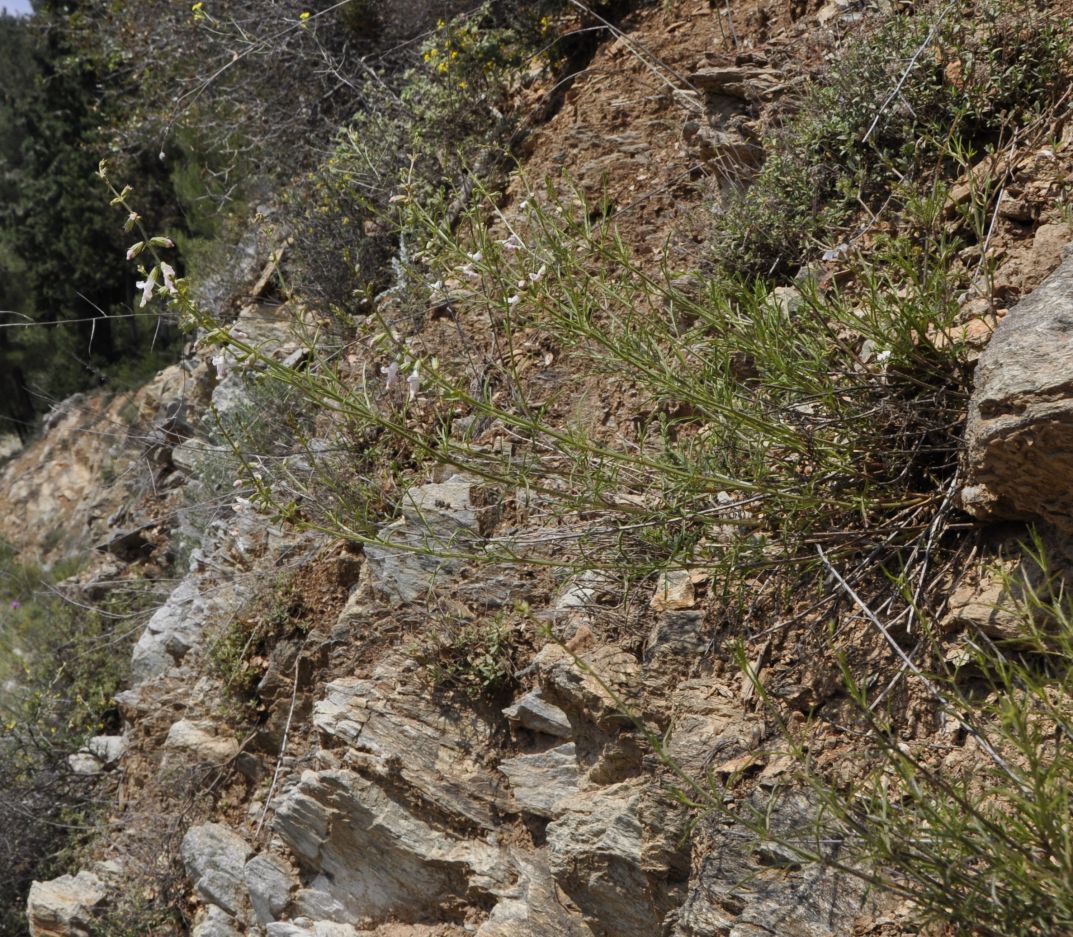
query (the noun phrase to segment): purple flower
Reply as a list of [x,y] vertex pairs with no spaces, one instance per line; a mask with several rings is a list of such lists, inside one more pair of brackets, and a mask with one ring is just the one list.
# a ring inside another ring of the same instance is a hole
[[21,603],[16,599],[12,599],[10,603],[10,608],[13,610],[17,610],[21,607]]

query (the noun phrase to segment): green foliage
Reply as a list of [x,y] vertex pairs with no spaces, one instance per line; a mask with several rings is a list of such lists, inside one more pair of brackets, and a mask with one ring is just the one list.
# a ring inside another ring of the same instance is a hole
[[502,617],[480,622],[459,622],[438,616],[434,621],[431,634],[411,649],[416,659],[423,666],[426,677],[433,686],[475,698],[495,695],[510,687],[514,679],[515,666],[513,660],[517,643],[513,627]]
[[74,848],[93,832],[96,815],[108,795],[107,781],[73,775],[66,760],[88,737],[117,728],[114,696],[124,681],[134,635],[146,602],[146,591],[131,583],[119,588],[97,608],[85,608],[66,599],[56,584],[68,570],[54,569],[50,574],[20,559],[15,549],[0,543],[0,847],[5,859],[5,873],[0,883],[0,934],[23,934],[22,907],[30,881],[62,874]]
[[[462,212],[450,182],[494,124],[460,124],[450,151],[436,145],[435,129],[456,118],[468,91],[492,103],[505,87],[486,66],[495,36],[463,19],[444,23],[388,98],[395,106],[354,122],[311,182],[308,217],[325,221],[296,252],[298,266],[331,249],[342,270],[323,294],[345,316],[364,300],[352,337],[366,357],[360,374],[332,348],[298,371],[270,360],[196,306],[182,282],[171,298],[187,321],[309,403],[331,443],[306,453],[312,476],[348,478],[338,489],[298,485],[287,467],[238,459],[260,502],[277,513],[358,542],[434,552],[438,547],[383,539],[378,533],[399,493],[444,465],[508,492],[519,534],[457,545],[470,561],[621,570],[628,579],[672,565],[713,570],[716,590],[742,604],[748,576],[770,571],[777,590],[814,589],[818,607],[838,608],[828,556],[857,569],[857,587],[881,594],[893,619],[927,624],[923,602],[941,570],[970,371],[957,320],[961,297],[972,281],[945,213],[949,183],[979,149],[997,143],[1054,101],[1068,34],[1027,13],[1017,23],[985,9],[974,19],[951,5],[929,15],[896,16],[835,67],[829,84],[815,87],[753,186],[727,212],[725,270],[692,289],[671,271],[638,262],[615,228],[569,189],[544,186],[508,219],[498,193],[473,188],[482,203]],[[1068,699],[1073,627],[1065,598],[1028,592],[1028,650],[973,644],[973,689],[964,668],[911,673],[938,691],[941,709],[984,746],[983,772],[945,773],[903,740],[850,679],[869,743],[857,787],[835,787],[811,773],[830,825],[819,833],[848,843],[843,866],[917,902],[925,913],[970,933],[1043,935],[1070,928]],[[504,621],[448,621],[414,649],[434,685],[478,696],[510,684],[512,635]],[[795,292],[776,292],[756,274],[802,261],[783,247],[828,235],[859,204],[875,207],[892,206],[870,233],[867,256],[845,252],[848,286],[803,281]],[[223,637],[214,654],[229,683],[249,693],[264,653],[294,621],[288,609],[247,620]],[[629,422],[606,428],[583,404],[606,391],[629,401]],[[365,293],[382,285],[389,238],[399,230],[406,250],[396,257],[399,288],[378,303]],[[980,191],[966,216],[968,236],[980,238],[988,193]],[[699,803],[722,805],[721,793],[694,788]],[[800,854],[825,862],[831,858],[797,843]],[[1007,81],[1031,98],[1003,98]],[[430,308],[450,322],[438,332]]]
[[[992,937],[1037,937],[1068,933],[1073,926],[1073,832],[1069,820],[1073,797],[1073,756],[1069,734],[1073,712],[1073,608],[1063,580],[1050,569],[1040,540],[1025,548],[1027,572],[1006,580],[1006,609],[1021,623],[1017,636],[999,641],[979,632],[969,635],[959,656],[948,662],[936,641],[931,671],[913,670],[906,678],[937,700],[937,716],[951,727],[939,744],[903,738],[897,722],[843,662],[843,672],[861,736],[834,774],[859,781],[832,784],[830,766],[819,768],[798,735],[786,736],[821,809],[813,836],[785,844],[804,859],[832,862],[814,849],[817,842],[839,842],[838,866],[891,892],[911,899],[924,922],[945,924],[958,934]],[[748,671],[776,722],[784,725],[779,708],[753,672]],[[751,819],[761,835],[769,835],[759,814]]]
[[300,595],[293,587],[293,577],[281,576],[268,592],[227,625],[209,647],[209,657],[213,667],[223,680],[227,692],[239,702],[250,703],[254,700],[257,686],[264,674],[268,658],[274,648],[284,639],[298,635],[304,635],[309,626],[301,621],[305,609]]
[[968,6],[934,3],[913,14],[886,17],[871,32],[845,46],[828,70],[810,84],[795,114],[766,140],[767,160],[753,182],[718,214],[713,234],[713,256],[720,265],[733,272],[763,276],[790,272],[837,238],[852,240],[860,233],[848,231],[845,224],[864,206],[870,211],[898,210],[901,192],[931,185],[950,170],[950,141],[959,140],[978,152],[1005,142],[1058,102],[1070,82],[1071,22],[1024,0],[1013,4],[993,2]]
[[[2,43],[10,47],[10,56],[0,55],[0,84],[4,89],[0,113],[0,258],[0,390],[4,391],[0,415],[13,421],[25,438],[36,415],[51,403],[81,389],[107,382],[117,385],[140,379],[174,351],[174,332],[167,323],[130,313],[135,281],[124,260],[127,241],[105,205],[93,174],[105,143],[103,129],[119,105],[117,92],[102,88],[103,63],[82,45],[74,23],[83,12],[78,4],[43,4],[31,20],[1,18]],[[131,157],[125,161],[128,173],[138,180],[153,224],[165,227],[175,220],[167,210],[166,171],[157,162]]]
[[307,296],[328,302],[337,312],[354,312],[371,293],[385,288],[394,272],[390,262],[417,232],[408,231],[397,207],[400,193],[446,206],[467,194],[468,176],[479,164],[487,167],[505,155],[510,133],[516,125],[509,98],[521,68],[549,43],[550,13],[562,4],[545,0],[539,3],[483,3],[452,18],[437,20],[424,42],[414,47],[413,60],[396,74],[378,73],[362,82],[362,108],[340,133],[331,154],[300,182],[289,197],[296,258],[296,287]]

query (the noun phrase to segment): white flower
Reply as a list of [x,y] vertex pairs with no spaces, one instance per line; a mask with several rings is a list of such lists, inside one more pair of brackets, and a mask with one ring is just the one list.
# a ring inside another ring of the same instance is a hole
[[519,211],[525,211],[529,206],[529,199],[524,199],[519,205]]
[[216,369],[218,382],[224,380],[232,370],[233,360],[227,353],[222,353],[212,357],[211,362]]
[[165,262],[160,263],[161,272],[163,276],[164,286],[168,293],[174,296],[179,293],[174,281],[175,275],[175,269]]
[[892,356],[892,351],[888,349],[879,352],[875,357],[875,361],[878,363],[882,363],[888,361]]
[[547,269],[546,265],[542,265],[536,272],[532,272],[528,275],[530,282],[537,283],[542,279],[546,273]]
[[516,294],[507,299],[507,304],[512,307],[517,305],[520,301],[520,296]]
[[415,362],[414,368],[412,372],[407,378],[407,382],[409,390],[409,400],[414,400],[420,388],[419,362]]
[[385,389],[391,391],[397,382],[399,370],[399,365],[397,361],[394,361],[386,367],[381,367],[380,371],[384,376]]
[[509,251],[515,251],[525,247],[524,243],[517,234],[512,232],[510,236],[505,241],[500,242],[504,248]]
[[444,285],[443,280],[438,280],[431,284],[430,285],[430,291],[437,292],[443,289]]
[[136,288],[141,289],[142,293],[140,304],[140,308],[144,308],[153,297],[155,287],[157,286],[157,277],[158,269],[154,267],[145,280],[136,282]]
[[479,250],[473,253],[467,254],[467,256],[471,261],[475,262],[480,262],[483,258],[483,253]]

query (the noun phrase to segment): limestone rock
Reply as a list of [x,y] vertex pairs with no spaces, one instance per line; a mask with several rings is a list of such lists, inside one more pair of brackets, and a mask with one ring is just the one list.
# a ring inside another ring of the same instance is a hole
[[234,919],[220,908],[214,905],[209,905],[203,916],[194,927],[191,933],[191,937],[242,937],[244,931]]
[[[869,899],[866,886],[850,876],[817,865],[802,865],[792,852],[775,844],[758,843],[755,837],[713,818],[704,830],[707,840],[697,879],[680,911],[675,937],[708,937],[713,934],[732,934],[736,937],[770,937],[773,933],[803,937],[841,937],[852,932],[854,920],[875,911],[875,902]],[[807,838],[815,811],[804,794],[788,794],[770,808],[770,820],[781,839]],[[763,810],[767,805],[757,799],[755,806]]]
[[68,756],[67,761],[69,767],[72,773],[86,777],[94,776],[103,772],[103,766],[99,760],[93,755],[84,751],[79,751]]
[[1073,257],[1069,257],[1036,289],[1008,312],[978,361],[965,438],[968,481],[962,491],[962,504],[969,512],[981,518],[1045,519],[1066,532],[1073,531],[1073,370]]
[[693,576],[689,570],[669,570],[659,575],[654,593],[650,602],[650,606],[657,611],[662,611],[693,608],[695,604],[695,594]]
[[320,873],[321,887],[347,910],[348,920],[381,920],[391,915],[407,922],[435,912],[443,903],[484,901],[513,880],[509,865],[500,849],[479,841],[462,839],[429,825],[371,781],[345,769],[305,773],[299,785],[280,798],[274,826],[307,869]]
[[379,591],[400,602],[412,602],[426,596],[440,584],[453,578],[464,566],[463,560],[454,555],[473,550],[494,521],[497,500],[493,493],[457,474],[443,483],[423,485],[412,489],[403,500],[401,517],[379,531],[379,540],[399,546],[367,544],[365,553],[375,586]]
[[540,753],[522,755],[502,761],[499,768],[509,778],[515,799],[525,812],[548,818],[558,817],[563,812],[560,805],[567,798],[578,792],[578,771],[576,751],[573,742]]
[[122,736],[95,736],[90,739],[86,746],[90,754],[97,758],[102,764],[108,767],[113,766],[119,762],[126,750],[127,744],[126,739]]
[[218,906],[233,916],[241,912],[245,895],[244,866],[252,850],[242,838],[228,828],[219,824],[209,823],[190,829],[184,837],[180,851],[186,872],[203,901]]
[[216,735],[216,726],[211,723],[180,720],[173,724],[169,730],[164,745],[166,751],[182,753],[198,763],[215,764],[223,764],[236,756],[239,750],[239,743],[232,735]]
[[747,66],[713,66],[699,69],[689,76],[690,84],[709,96],[722,96],[751,101],[764,99],[772,94],[780,83],[779,72],[769,69]]
[[316,921],[307,926],[286,922],[270,923],[266,929],[266,937],[359,937],[359,932],[350,924],[325,921]]
[[532,731],[569,739],[573,733],[567,715],[558,707],[547,702],[540,691],[536,690],[525,695],[503,710],[504,715],[512,722]]
[[693,660],[699,659],[708,644],[709,638],[704,632],[705,612],[698,610],[677,610],[665,612],[657,618],[647,637],[644,655],[646,665],[668,658],[685,658]]
[[743,709],[740,701],[728,695],[722,684],[702,679],[684,682],[673,695],[673,707],[676,715],[666,746],[669,757],[691,777],[703,777],[715,766],[756,750],[765,735],[765,723],[761,717]]
[[477,510],[470,498],[470,485],[456,475],[447,483],[415,487],[402,502],[402,516],[379,531],[379,539],[387,543],[366,544],[365,553],[373,583],[388,597],[401,602],[412,602],[425,597],[440,584],[451,580],[465,564],[451,555],[470,551],[479,536]]
[[613,645],[600,646],[576,656],[558,645],[548,645],[539,654],[536,662],[540,672],[543,695],[551,702],[564,710],[575,728],[581,723],[590,722],[603,728],[619,728],[623,723],[620,701],[629,702],[637,690],[640,669],[634,656]]
[[[576,795],[561,804],[562,816],[547,826],[547,846],[551,870],[558,884],[583,912],[586,923],[596,937],[647,937],[662,933],[665,917],[682,902],[684,882],[688,874],[688,863],[678,847],[685,822],[667,824],[668,814],[653,815],[647,802],[652,796],[645,781],[636,779]],[[675,855],[673,867],[666,860]]]
[[199,643],[203,625],[209,614],[209,607],[196,580],[190,577],[181,582],[164,603],[152,616],[134,649],[132,659],[132,677],[135,685],[166,672],[182,659],[191,648]]
[[953,591],[948,602],[949,611],[943,623],[948,627],[966,626],[978,629],[991,637],[1010,641],[1022,634],[1025,626],[1023,618],[1013,606],[1012,599],[1001,580],[986,578],[974,584],[963,584]]
[[393,784],[407,786],[407,797],[421,799],[433,808],[464,823],[492,830],[497,826],[498,812],[511,809],[502,778],[479,761],[479,753],[492,748],[492,727],[467,707],[431,700],[424,685],[399,679],[407,663],[389,657],[368,681],[345,677],[326,686],[325,697],[314,705],[313,724],[333,742],[349,745],[353,751],[350,757],[377,776],[391,777]]
[[280,917],[290,900],[290,893],[297,884],[291,872],[280,859],[270,854],[262,854],[254,857],[245,865],[243,874],[252,907],[258,921],[263,924],[273,921]]
[[574,908],[556,884],[542,856],[517,854],[512,858],[519,871],[518,882],[510,889],[500,893],[499,900],[485,923],[477,932],[477,937],[592,937],[592,932],[584,922],[579,911]]
[[95,874],[81,870],[76,876],[66,875],[47,882],[34,882],[31,887],[27,903],[27,913],[30,937],[89,937],[95,910],[101,907],[107,899],[107,889]]

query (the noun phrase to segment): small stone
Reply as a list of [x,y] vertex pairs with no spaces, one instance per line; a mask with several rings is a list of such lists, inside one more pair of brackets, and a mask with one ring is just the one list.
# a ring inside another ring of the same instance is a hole
[[535,690],[522,697],[509,707],[503,710],[504,715],[510,720],[531,731],[538,732],[562,738],[571,738],[573,733],[569,720],[563,710],[547,702],[544,698],[540,690]]
[[204,917],[196,924],[191,933],[191,937],[241,937],[242,933],[234,919],[220,908],[210,904],[206,910]]
[[1016,304],[1000,322],[977,365],[965,434],[967,477],[961,500],[965,509],[978,517],[1023,520],[1045,519],[1066,532],[1073,531],[1073,448],[1069,445],[1073,426],[1073,386],[1070,381],[1070,363],[1073,359],[1073,258],[1068,258],[1034,291]]
[[650,606],[657,611],[694,608],[695,602],[694,584],[690,572],[686,570],[673,570],[661,573],[657,581],[656,589],[650,602]]
[[73,774],[85,777],[95,776],[103,772],[103,766],[97,758],[88,752],[81,751],[70,755],[67,759],[68,765]]
[[186,872],[204,902],[217,905],[233,915],[238,914],[242,906],[246,889],[243,874],[244,867],[251,850],[242,838],[225,826],[212,823],[191,828],[184,837],[180,851]]
[[127,744],[124,736],[97,736],[90,739],[86,747],[90,754],[94,755],[103,765],[110,767],[119,762],[126,750]]
[[234,737],[217,735],[214,724],[180,720],[171,726],[164,744],[165,749],[187,753],[201,763],[222,764],[234,758],[240,748],[238,742]]
[[89,937],[94,919],[94,912],[103,905],[107,897],[107,889],[95,874],[81,870],[76,876],[66,875],[47,882],[33,882],[27,901],[27,913],[30,937]]

